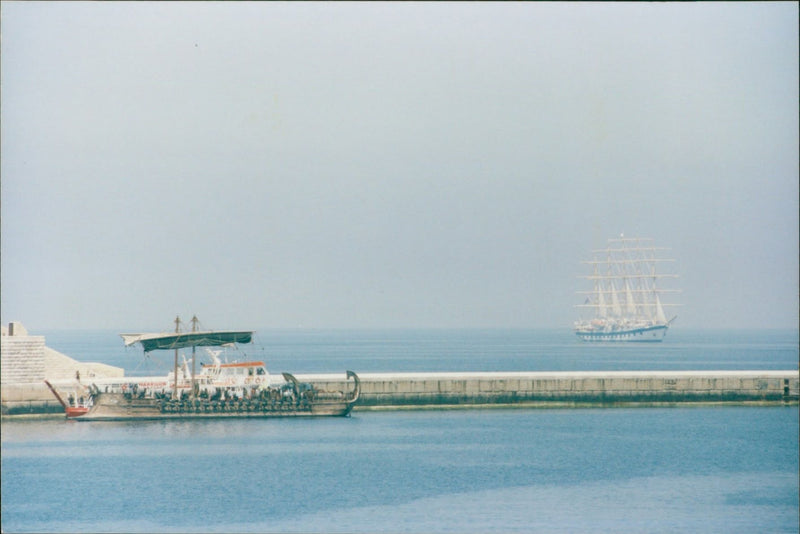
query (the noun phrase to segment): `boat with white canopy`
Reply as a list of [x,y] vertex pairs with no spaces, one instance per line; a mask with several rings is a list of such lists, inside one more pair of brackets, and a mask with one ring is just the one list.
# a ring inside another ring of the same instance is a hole
[[[299,382],[291,373],[284,373],[277,380],[270,376],[263,361],[245,361],[223,362],[219,357],[220,351],[213,351],[210,347],[224,348],[252,342],[254,331],[215,331],[198,329],[198,320],[193,316],[191,332],[181,332],[181,319],[175,318],[176,332],[154,333],[120,334],[126,346],[140,344],[145,354],[158,350],[174,350],[174,369],[166,376],[117,379],[112,383],[86,385],[87,403],[80,409],[73,409],[71,398],[68,403],[53,385],[48,386],[64,407],[68,418],[80,421],[231,417],[347,416],[360,395],[360,382],[356,373],[347,370],[345,382],[352,382],[352,389],[345,391],[330,391],[309,383]],[[196,373],[197,351],[200,346],[212,362],[200,364],[200,371]],[[191,363],[184,357],[179,367],[179,349],[191,349]]]

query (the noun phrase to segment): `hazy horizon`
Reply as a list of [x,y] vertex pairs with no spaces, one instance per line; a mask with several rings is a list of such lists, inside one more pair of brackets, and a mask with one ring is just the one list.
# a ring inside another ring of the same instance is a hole
[[[252,329],[256,335],[260,333],[297,332],[365,332],[418,331],[422,332],[451,331],[456,332],[461,330],[466,331],[532,331],[553,332],[561,330],[570,333],[574,330],[570,324],[550,327],[457,327],[406,327],[400,326],[370,327],[347,327],[343,326],[323,327],[266,327],[250,326],[240,329],[245,330]],[[800,333],[800,327],[767,327],[757,328],[719,327],[715,328],[699,327],[682,328],[679,324],[671,328],[667,336],[669,340],[674,341],[676,330],[680,336],[680,331],[689,333],[710,332],[726,332],[737,331],[745,333],[749,331],[754,332],[771,332]],[[138,331],[131,331],[131,329],[110,327],[102,328],[48,328],[31,331],[22,323],[30,336],[44,335],[50,333],[107,332],[116,336],[122,333],[145,333]],[[165,321],[158,325],[151,332],[171,332],[174,328],[174,321],[171,328]],[[211,330],[229,330],[224,324],[221,328],[207,328]],[[190,327],[181,331],[189,331]]]
[[679,309],[675,329],[798,329],[800,301],[798,41],[796,3],[566,3],[2,2],[0,174],[0,309],[3,324],[18,320],[31,332],[83,329],[169,330],[176,313],[187,322],[194,313],[210,329],[569,328],[577,318],[586,259],[617,235],[650,237],[676,260]]

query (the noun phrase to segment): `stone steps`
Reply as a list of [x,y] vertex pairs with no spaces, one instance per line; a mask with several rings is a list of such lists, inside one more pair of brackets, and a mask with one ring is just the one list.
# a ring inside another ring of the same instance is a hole
[[41,336],[9,336],[3,335],[0,347],[0,376],[3,384],[12,383],[21,383],[40,382],[44,380],[46,375],[44,354],[45,350],[45,338]]
[[3,327],[0,339],[0,380],[4,386],[39,384],[43,384],[44,380],[60,380],[75,379],[79,372],[82,379],[123,377],[124,369],[100,363],[80,362],[46,346],[45,336],[31,336],[20,323],[11,323],[8,328]]
[[44,354],[45,368],[45,378],[49,380],[60,380],[76,378],[76,373],[80,373],[81,379],[85,381],[94,378],[119,377],[124,376],[124,370],[120,368],[114,367],[106,364],[90,362],[80,362],[45,346]]

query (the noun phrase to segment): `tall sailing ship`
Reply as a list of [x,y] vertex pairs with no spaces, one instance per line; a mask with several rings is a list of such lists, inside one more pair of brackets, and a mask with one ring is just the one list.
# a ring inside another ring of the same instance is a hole
[[660,257],[667,248],[653,246],[653,238],[621,237],[608,240],[607,248],[593,251],[592,259],[581,263],[591,266],[591,274],[579,277],[592,282],[592,289],[578,292],[585,300],[576,307],[582,310],[581,318],[575,322],[574,329],[577,336],[584,341],[662,341],[676,316],[669,318],[664,310],[678,304],[666,302],[661,298],[680,291],[666,287],[668,279],[677,278],[677,274],[657,271],[663,266],[676,260]]

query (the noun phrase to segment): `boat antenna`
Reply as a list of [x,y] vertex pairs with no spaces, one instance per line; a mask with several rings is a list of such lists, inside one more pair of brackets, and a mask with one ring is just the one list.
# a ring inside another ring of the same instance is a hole
[[[177,399],[178,385],[177,387],[178,365],[178,350],[176,347],[174,354],[174,371],[173,376],[174,380],[173,389],[173,399]],[[176,315],[175,324],[175,332],[178,333],[180,332],[180,326],[181,322],[180,317]]]
[[[196,351],[196,346],[192,345],[192,357],[191,380],[191,395],[193,399],[195,396],[196,380],[195,375],[196,375],[195,371]],[[192,326],[192,332],[196,332],[199,319],[194,314],[191,320]]]

